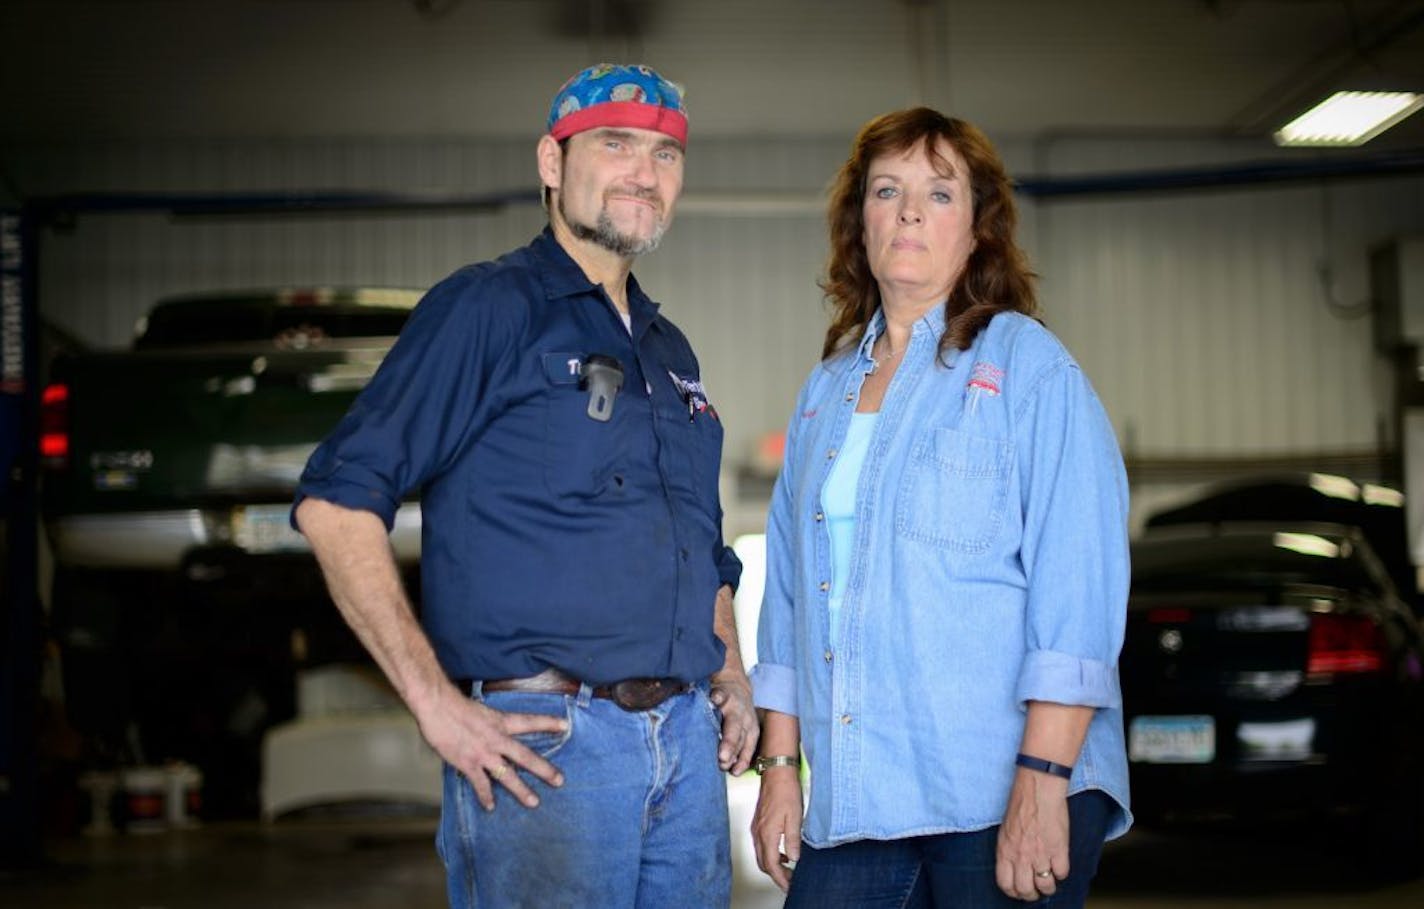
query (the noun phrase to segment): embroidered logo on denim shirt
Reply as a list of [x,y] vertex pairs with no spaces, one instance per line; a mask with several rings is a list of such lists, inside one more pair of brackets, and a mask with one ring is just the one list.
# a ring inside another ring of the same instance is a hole
[[970,379],[966,387],[969,413],[975,412],[980,398],[985,396],[996,397],[1001,394],[1001,384],[1005,374],[1003,370],[985,361],[978,361],[973,365]]

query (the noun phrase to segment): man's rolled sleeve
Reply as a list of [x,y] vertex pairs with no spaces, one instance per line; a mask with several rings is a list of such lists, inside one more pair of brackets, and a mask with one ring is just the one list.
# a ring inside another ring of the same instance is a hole
[[729,586],[735,594],[738,587],[742,571],[742,563],[730,546],[722,545],[716,557],[716,562],[720,586]]
[[377,514],[390,530],[401,499],[447,465],[489,416],[500,371],[508,362],[515,345],[517,316],[498,304],[498,290],[478,283],[479,268],[464,269],[431,289],[414,310],[390,351],[347,413],[311,456],[299,482],[292,513],[304,498],[313,497]]
[[302,501],[310,496],[351,509],[371,511],[381,518],[388,532],[393,528],[396,512],[401,502],[388,492],[388,484],[375,473],[355,464],[339,463],[334,469],[318,477],[309,465],[301,477],[289,520],[293,529],[301,530],[296,523],[295,514]]

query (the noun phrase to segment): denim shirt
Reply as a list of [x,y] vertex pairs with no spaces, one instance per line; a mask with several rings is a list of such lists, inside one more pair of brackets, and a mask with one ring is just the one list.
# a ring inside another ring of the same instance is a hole
[[846,432],[884,315],[877,314],[860,345],[817,366],[803,387],[789,425],[784,465],[773,494],[767,532],[767,576],[758,634],[759,663],[752,672],[756,705],[796,716],[813,776],[803,838],[813,846],[984,829],[1003,821],[1029,700],[1096,707],[1068,791],[1103,790],[1119,804],[1108,836],[1123,834],[1131,822],[1117,662],[1123,638],[1129,577],[1126,476],[1112,427],[1086,378],[1059,341],[1036,321],[1016,313],[998,314],[966,350],[936,357],[945,314],[938,306],[915,323],[904,358],[888,388],[857,487],[855,543],[843,605],[834,623],[827,621],[832,557],[820,496]]

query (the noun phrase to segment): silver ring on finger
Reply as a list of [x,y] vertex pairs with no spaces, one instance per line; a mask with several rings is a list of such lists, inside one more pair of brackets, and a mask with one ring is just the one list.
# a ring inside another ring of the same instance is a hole
[[1035,871],[1034,874],[1035,878],[1042,879],[1047,879],[1053,877],[1053,874],[1051,870],[1044,870],[1042,871]]

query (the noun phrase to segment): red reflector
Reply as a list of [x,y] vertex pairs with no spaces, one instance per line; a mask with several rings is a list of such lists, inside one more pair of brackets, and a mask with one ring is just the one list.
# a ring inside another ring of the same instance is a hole
[[1191,616],[1190,610],[1182,608],[1160,608],[1147,611],[1147,622],[1154,624],[1180,624],[1188,622]]
[[64,459],[68,458],[69,441],[67,435],[60,433],[45,433],[40,436],[40,453],[43,458],[50,459]]
[[1385,645],[1380,629],[1370,618],[1363,616],[1327,614],[1312,615],[1309,635],[1307,672],[1314,675],[1351,674],[1379,673],[1385,666]]
[[61,468],[67,466],[69,454],[68,405],[69,390],[66,384],[56,383],[44,388],[41,395],[40,430],[39,446],[41,458],[48,468]]

